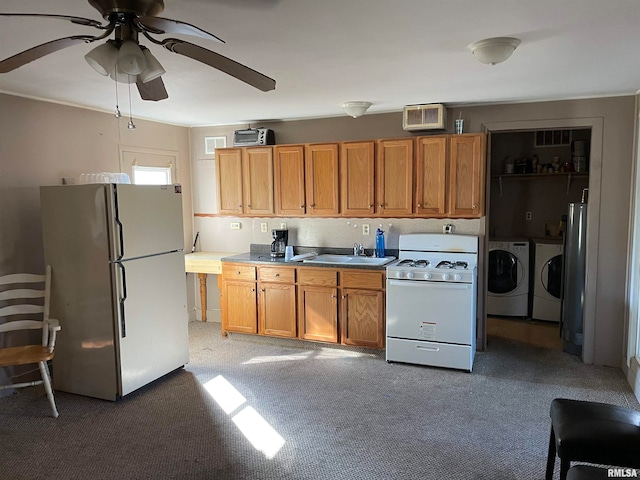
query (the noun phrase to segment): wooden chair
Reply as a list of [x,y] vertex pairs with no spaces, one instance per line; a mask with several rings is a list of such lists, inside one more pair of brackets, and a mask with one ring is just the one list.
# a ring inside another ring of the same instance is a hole
[[[22,274],[13,274],[0,277],[0,301],[2,305],[7,305],[0,308],[0,318],[6,321],[0,325],[0,334],[5,337],[7,332],[11,332],[23,330],[42,330],[41,345],[28,345],[0,348],[0,367],[16,366],[32,364],[38,364],[41,376],[41,380],[30,382],[1,385],[0,389],[28,387],[43,384],[52,409],[53,417],[58,416],[51,385],[51,379],[47,362],[54,357],[56,334],[60,329],[58,320],[49,318],[49,312],[51,285],[51,266],[46,266],[46,275]],[[25,288],[39,283],[44,283],[44,289]],[[42,314],[42,320],[26,319],[24,317]],[[43,305],[35,304],[34,299],[40,303],[39,299],[43,299]],[[12,317],[18,317],[14,320],[8,320]],[[23,373],[15,376],[25,375]]]

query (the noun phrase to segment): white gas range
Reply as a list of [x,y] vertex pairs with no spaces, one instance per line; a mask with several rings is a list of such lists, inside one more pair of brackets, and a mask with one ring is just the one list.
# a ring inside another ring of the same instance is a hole
[[399,259],[386,268],[386,360],[391,361],[460,369],[472,371],[475,352],[478,236],[446,234],[408,234],[399,236]]

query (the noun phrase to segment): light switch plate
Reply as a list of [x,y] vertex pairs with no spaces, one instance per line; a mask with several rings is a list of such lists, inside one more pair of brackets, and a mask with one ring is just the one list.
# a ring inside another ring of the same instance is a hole
[[261,222],[260,227],[261,227],[261,231],[262,233],[266,233],[268,230],[268,226],[266,222]]
[[280,229],[282,230],[286,230],[287,228],[287,224],[285,222],[281,222],[280,225]]
[[362,234],[365,235],[370,235],[370,228],[369,224],[363,224],[362,227]]
[[231,222],[230,224],[230,228],[233,230],[240,230],[241,226],[242,225],[238,222]]

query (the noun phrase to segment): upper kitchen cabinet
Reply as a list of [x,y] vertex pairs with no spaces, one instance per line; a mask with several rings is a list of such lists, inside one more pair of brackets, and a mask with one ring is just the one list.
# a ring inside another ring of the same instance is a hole
[[216,178],[218,190],[218,197],[219,213],[237,215],[243,213],[243,192],[242,185],[243,181],[242,172],[242,148],[229,148],[216,150]]
[[449,136],[430,136],[417,138],[415,212],[418,216],[446,216],[446,169],[448,157]]
[[485,172],[486,168],[485,162],[486,140],[485,134],[462,134],[450,136],[449,195],[449,214],[453,217],[481,217],[484,213]]
[[304,215],[306,211],[305,202],[304,145],[285,145],[274,147],[274,179],[275,201],[275,213],[278,215]]
[[218,190],[219,214],[243,215],[241,214],[255,215],[274,214],[273,169],[273,157],[271,147],[256,147],[254,148],[233,148],[217,149],[216,154],[216,178]]
[[374,174],[375,164],[375,144],[372,140],[365,142],[342,142],[340,156],[341,172],[341,211],[344,216],[364,216],[373,215],[375,211],[375,178]]
[[329,144],[311,144],[305,146],[305,182],[307,214],[314,216],[334,216],[339,214],[339,192],[338,144],[333,143]]
[[273,162],[273,152],[271,147],[243,148],[242,159],[243,169],[244,213],[251,215],[274,214]]
[[376,212],[378,216],[394,217],[411,215],[413,210],[412,194],[413,178],[413,150],[414,139],[385,140],[377,141],[376,162]]
[[286,145],[274,147],[275,214],[297,216],[301,215],[320,216],[334,216],[339,213],[338,196],[338,144],[314,144],[305,146],[299,145]]

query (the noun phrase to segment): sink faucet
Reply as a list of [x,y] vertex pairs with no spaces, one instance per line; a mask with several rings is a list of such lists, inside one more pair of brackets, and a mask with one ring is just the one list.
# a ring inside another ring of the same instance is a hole
[[356,242],[355,244],[354,242],[353,252],[354,256],[364,256],[365,254],[364,248],[362,244]]

